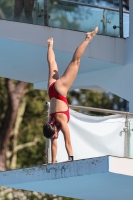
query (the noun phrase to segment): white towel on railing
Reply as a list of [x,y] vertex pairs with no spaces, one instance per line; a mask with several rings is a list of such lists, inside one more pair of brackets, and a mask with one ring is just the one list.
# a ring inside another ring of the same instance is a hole
[[[120,115],[113,115],[102,117],[94,116],[90,116],[82,114],[70,109],[70,117],[71,115],[70,121],[68,124],[70,130],[72,146],[74,154],[74,158],[75,160],[87,158],[97,157],[101,156],[110,155],[122,157],[124,156],[124,143],[125,133],[123,129],[125,126],[125,117]],[[57,162],[68,160],[68,158],[65,147],[63,135],[60,131],[58,140]]]

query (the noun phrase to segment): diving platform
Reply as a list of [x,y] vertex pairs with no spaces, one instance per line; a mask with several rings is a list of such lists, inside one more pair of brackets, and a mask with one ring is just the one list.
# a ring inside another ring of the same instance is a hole
[[3,186],[20,189],[33,191],[45,193],[53,194],[81,199],[88,200],[88,199],[95,200],[119,200],[117,199],[126,200],[124,199],[133,200],[133,159],[124,158],[120,157],[106,156],[102,156],[104,157],[90,158],[81,160],[77,160],[70,162],[65,162],[45,165],[27,168],[21,169],[17,169],[10,171],[0,172],[0,185]]

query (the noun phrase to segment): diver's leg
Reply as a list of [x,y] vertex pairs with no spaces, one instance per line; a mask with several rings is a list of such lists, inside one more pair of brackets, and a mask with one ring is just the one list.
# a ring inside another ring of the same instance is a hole
[[59,92],[63,95],[66,96],[69,89],[73,83],[77,75],[80,63],[80,59],[82,56],[84,52],[90,41],[91,41],[98,31],[98,27],[96,27],[93,32],[88,32],[86,33],[86,37],[84,41],[78,46],[73,56],[72,60],[66,69],[63,75],[56,83],[56,87]]

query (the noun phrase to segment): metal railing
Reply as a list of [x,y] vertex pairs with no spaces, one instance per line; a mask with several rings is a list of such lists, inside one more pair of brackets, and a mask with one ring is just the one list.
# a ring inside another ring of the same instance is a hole
[[[66,29],[86,32],[87,31],[91,31],[97,26],[99,26],[99,30],[98,34],[113,36],[118,37],[123,37],[123,13],[125,14],[124,17],[124,26],[125,26],[124,30],[125,30],[129,29],[128,22],[129,20],[127,14],[129,14],[129,12],[127,11],[123,11],[123,9],[122,0],[119,1],[119,9],[112,8],[108,7],[100,6],[72,1],[60,0],[55,0],[51,1],[47,0],[38,1],[40,0],[35,0],[34,7],[31,18],[33,18],[33,24],[35,24],[49,26],[53,27]],[[0,18],[6,20],[15,21],[15,13],[17,13],[15,9],[16,8],[14,5],[14,0],[10,0],[10,4],[8,4],[8,0],[4,0],[6,5],[2,4],[0,10]],[[28,14],[26,18],[24,11],[19,18],[19,21],[22,22],[26,23],[28,16]],[[124,37],[128,37],[128,36],[127,32],[124,36]],[[64,22],[65,19],[65,24]]]
[[[46,138],[46,142],[45,146],[46,144],[45,149],[45,160],[46,164],[49,163],[51,163],[51,140]],[[48,109],[47,110],[47,116],[46,117],[48,123],[49,119],[50,113],[49,115],[50,107],[50,102],[46,102],[46,105]]]
[[79,106],[69,105],[70,108],[75,109],[80,109],[90,111],[100,112],[114,114],[118,114],[123,115],[129,117],[127,116],[132,116],[133,118],[133,113],[129,112],[118,111],[114,110],[105,109],[97,108],[89,107]]
[[[87,111],[99,112],[101,113],[118,114],[124,116],[125,116],[125,127],[123,129],[124,133],[125,131],[124,147],[124,157],[129,157],[129,122],[128,118],[131,117],[133,117],[133,113],[129,112],[118,111],[114,110],[105,109],[90,107],[78,106],[70,105],[68,106],[72,109],[79,109]],[[47,139],[46,152],[47,154],[45,155],[47,160],[47,163],[51,163],[51,149],[50,145],[51,147],[50,139]],[[50,103],[46,101],[46,104],[48,107],[48,116],[49,114]],[[47,118],[48,120],[48,117]]]
[[[72,1],[60,0],[54,0],[58,2],[62,2],[70,4],[79,5],[89,7],[103,9],[113,11],[119,12],[119,9],[104,7],[105,6],[100,6],[89,4],[81,3]],[[129,14],[129,11],[124,11],[123,9],[123,13],[125,13]]]
[[[100,6],[99,6],[88,4],[72,1],[60,0],[55,0],[54,2],[60,3],[64,3],[68,5],[82,6],[87,7],[99,9],[103,9],[103,16],[101,17],[104,17],[100,20],[103,24],[103,29],[102,34],[104,35],[108,34],[106,30],[107,28],[107,24],[111,24],[112,22],[111,20],[107,20],[107,17],[106,10],[110,11],[119,12],[119,24],[114,24],[112,28],[115,29],[113,30],[119,29],[119,33],[117,33],[121,39],[122,37],[123,39],[123,13],[129,14],[129,11],[123,11],[123,7],[122,0],[119,0],[119,9],[111,8]],[[46,26],[49,25],[49,20],[50,16],[49,9],[49,1],[47,0],[45,0],[44,8],[45,12],[44,17],[44,23]],[[113,36],[112,34],[111,36]]]
[[129,11],[123,11],[123,7],[122,0],[119,0],[119,9],[111,8],[100,6],[93,5],[89,4],[82,3],[71,1],[61,0],[57,0],[57,2],[61,2],[69,4],[71,4],[79,6],[79,5],[82,6],[90,7],[95,8],[102,9],[104,10],[103,13],[103,19],[100,21],[103,22],[104,27],[106,23],[111,23],[110,22],[108,19],[108,22],[106,22],[106,17],[105,10],[108,10],[112,11],[119,12],[119,26],[114,25],[113,28],[114,29],[119,28],[120,30],[120,38],[123,38],[123,13],[125,13],[129,14]]

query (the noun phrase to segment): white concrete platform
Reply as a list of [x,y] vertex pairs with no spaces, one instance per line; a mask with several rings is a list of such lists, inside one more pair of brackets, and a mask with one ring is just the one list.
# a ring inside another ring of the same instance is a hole
[[102,156],[104,157],[92,158],[70,162],[59,163],[27,168],[23,169],[18,169],[10,171],[0,172],[0,185],[9,187],[40,192],[45,193],[57,194],[58,195],[88,200],[127,200],[133,200],[133,159],[122,158],[110,156]]

